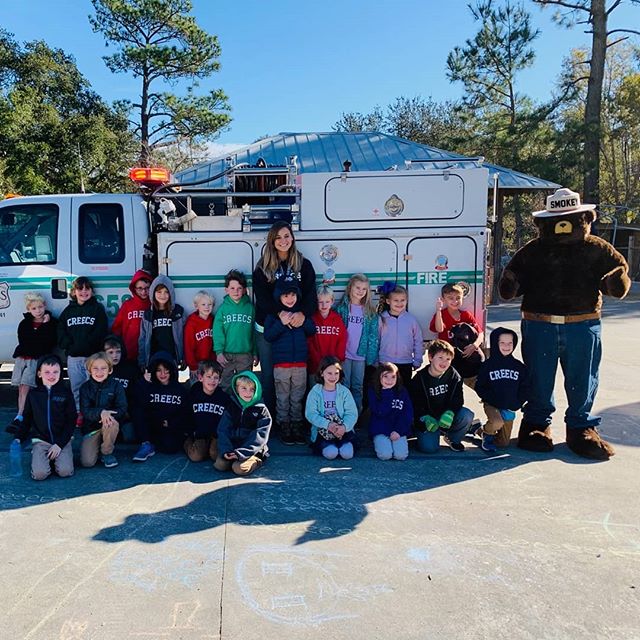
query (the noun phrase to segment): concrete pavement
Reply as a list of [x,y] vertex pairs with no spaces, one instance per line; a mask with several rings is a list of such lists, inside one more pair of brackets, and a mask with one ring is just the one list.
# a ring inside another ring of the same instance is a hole
[[[240,479],[215,472],[208,463],[191,464],[185,458],[157,455],[141,465],[130,462],[131,448],[118,450],[119,468],[78,469],[74,478],[37,483],[28,478],[28,453],[23,455],[24,477],[8,477],[8,435],[0,440],[0,548],[4,565],[1,591],[2,639],[55,640],[147,638],[188,639],[236,638],[257,635],[264,640],[287,638],[524,638],[529,639],[640,638],[640,502],[638,488],[640,433],[640,301],[607,302],[603,327],[604,354],[597,410],[605,417],[602,429],[619,453],[607,463],[586,462],[565,449],[563,438],[561,385],[557,384],[559,412],[554,425],[558,443],[552,455],[533,455],[513,447],[490,458],[470,444],[462,455],[443,448],[433,457],[412,452],[407,462],[379,462],[367,447],[353,461],[328,463],[308,455],[307,449],[275,445],[269,463],[252,478]],[[518,329],[518,306],[502,305],[490,308],[489,328],[502,325]],[[7,422],[12,416],[13,393],[0,383],[1,418]],[[467,391],[468,405],[478,410],[473,394]]]

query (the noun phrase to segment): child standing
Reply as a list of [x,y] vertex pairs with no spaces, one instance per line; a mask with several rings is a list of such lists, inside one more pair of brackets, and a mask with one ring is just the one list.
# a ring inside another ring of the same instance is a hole
[[79,410],[79,393],[80,387],[88,378],[88,372],[85,365],[86,358],[101,349],[108,325],[105,309],[95,298],[93,285],[89,278],[82,276],[73,281],[70,292],[71,300],[60,316],[58,324],[58,346],[66,352],[68,377],[77,408]]
[[196,382],[198,378],[197,371],[199,361],[215,359],[215,354],[213,348],[213,337],[212,332],[214,319],[212,313],[214,305],[214,299],[208,292],[201,290],[196,293],[193,300],[195,311],[187,318],[184,328],[184,359],[189,369],[191,382]]
[[451,449],[461,453],[465,448],[462,440],[469,429],[473,420],[473,412],[463,406],[463,389],[462,380],[456,370],[451,366],[454,356],[454,348],[448,343],[439,339],[432,342],[428,349],[429,366],[420,370],[412,379],[410,387],[410,394],[415,414],[420,424],[416,423],[418,448],[425,453],[433,453],[438,450],[440,432],[444,433],[445,440]]
[[482,450],[493,453],[497,447],[505,447],[509,445],[515,412],[521,408],[527,398],[527,367],[512,354],[518,342],[517,334],[511,330],[500,327],[493,330],[490,336],[490,356],[482,365],[476,381],[475,390],[482,401],[487,420],[482,429]]
[[183,333],[185,319],[183,306],[175,303],[175,290],[172,282],[167,276],[159,275],[153,281],[150,288],[151,307],[143,315],[138,346],[138,362],[142,370],[147,369],[151,358],[154,354],[161,351],[170,354],[172,360],[181,365],[183,361]]
[[83,434],[80,456],[82,467],[95,467],[100,452],[102,462],[107,469],[117,466],[118,462],[113,452],[120,425],[127,412],[127,403],[124,389],[120,383],[110,376],[113,369],[112,363],[104,352],[98,352],[86,359],[86,367],[90,377],[80,388],[80,404],[83,420],[81,429]]
[[188,426],[187,401],[187,392],[178,379],[178,368],[171,354],[160,351],[151,356],[148,367],[150,380],[141,380],[136,393],[138,401],[132,408],[134,425],[136,435],[141,444],[132,461],[143,462],[156,453],[156,448],[163,453],[177,453],[182,448]]
[[336,309],[340,315],[347,329],[346,357],[344,361],[344,383],[352,393],[359,413],[362,409],[363,387],[366,365],[374,365],[378,360],[379,335],[378,330],[378,317],[372,302],[372,297],[369,280],[364,274],[353,274],[349,281],[344,295]]
[[320,363],[317,376],[318,383],[311,390],[307,398],[305,416],[311,424],[311,445],[314,453],[330,460],[340,457],[344,459],[351,459],[354,454],[354,442],[355,438],[354,429],[358,416],[358,411],[353,397],[348,388],[341,383],[344,373],[343,367],[338,358],[331,356],[325,356]]
[[115,318],[111,329],[112,333],[121,337],[125,347],[126,358],[136,362],[138,357],[138,343],[142,318],[145,311],[150,308],[149,292],[152,277],[146,270],[138,270],[133,276],[129,285],[132,297],[123,303]]
[[30,389],[36,387],[36,367],[39,358],[52,352],[57,342],[57,322],[46,309],[44,297],[38,293],[30,292],[25,294],[24,300],[26,309],[23,320],[19,324],[17,330],[18,344],[12,356],[16,358],[10,384],[18,387],[18,411],[12,422],[7,426],[6,432],[14,434],[19,430],[23,415],[27,395]]
[[315,384],[315,376],[322,358],[326,356],[336,356],[341,362],[345,361],[347,336],[345,324],[340,316],[332,307],[334,300],[334,292],[329,286],[323,285],[317,289],[318,310],[312,315],[312,320],[315,326],[315,333],[307,339],[309,355],[308,359],[309,389]]
[[221,383],[222,389],[229,394],[231,386],[231,378],[240,371],[251,371],[253,366],[257,363],[254,333],[255,310],[247,294],[247,283],[245,275],[241,272],[236,270],[230,270],[225,277],[225,296],[221,306],[215,317],[213,329],[214,345],[217,360],[223,368]]
[[381,288],[381,312],[379,324],[379,362],[393,362],[399,371],[403,383],[408,385],[411,380],[413,370],[421,368],[424,351],[422,330],[416,318],[406,310],[408,302],[408,292],[404,287],[391,282],[385,282]]
[[272,346],[273,375],[276,393],[276,410],[282,443],[287,445],[306,444],[303,420],[303,400],[306,389],[307,377],[306,363],[308,354],[307,345],[307,337],[313,335],[315,328],[312,319],[307,317],[299,328],[290,324],[294,314],[299,310],[300,288],[295,280],[277,280],[274,290],[274,297],[280,305],[278,315],[266,315],[264,330],[264,337]]
[[197,373],[198,381],[191,387],[188,397],[188,405],[191,416],[192,429],[184,442],[184,449],[189,459],[193,462],[200,462],[206,460],[209,456],[214,462],[217,458],[217,432],[219,422],[229,402],[229,397],[219,386],[222,371],[222,367],[216,360],[203,360],[198,365]]
[[245,371],[233,377],[231,399],[218,426],[218,456],[213,466],[220,471],[232,470],[236,475],[248,475],[263,465],[268,455],[268,442],[272,421],[268,408],[262,401],[262,394],[259,380],[253,372]]
[[381,362],[376,370],[373,384],[369,389],[369,408],[371,416],[369,427],[369,434],[372,439],[377,457],[382,460],[405,460],[408,456],[408,442],[407,438],[411,435],[413,422],[413,409],[409,395],[402,383],[398,366],[389,362]]
[[76,421],[76,411],[75,402],[71,393],[61,379],[62,365],[60,359],[54,355],[46,355],[37,362],[36,385],[27,395],[23,417],[16,436],[22,439],[26,438],[30,431],[33,435],[32,448],[31,475],[34,480],[44,480],[52,473],[52,464],[59,477],[68,477],[74,474],[73,455],[71,441]]
[[[476,339],[464,348],[460,356],[467,359],[476,353],[481,353],[480,348],[484,339],[484,335],[472,313],[461,308],[464,296],[464,290],[459,284],[445,284],[441,290],[441,294],[436,303],[436,311],[431,321],[429,330],[438,334],[437,338],[453,345],[453,337],[451,330],[454,325],[465,323],[470,325],[477,333]],[[464,379],[470,387],[474,387],[475,375]]]

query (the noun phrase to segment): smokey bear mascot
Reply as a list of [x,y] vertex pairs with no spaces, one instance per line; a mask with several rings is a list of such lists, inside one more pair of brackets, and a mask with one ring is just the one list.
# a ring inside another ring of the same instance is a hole
[[523,417],[518,436],[518,447],[544,453],[553,449],[551,430],[552,415],[555,409],[553,392],[558,360],[562,368],[568,406],[565,416],[567,446],[579,456],[606,461],[615,451],[598,433],[599,417],[591,413],[597,390],[601,350],[601,316],[602,294],[622,299],[631,288],[627,262],[611,244],[590,234],[591,223],[596,219],[595,205],[581,204],[579,194],[563,187],[547,198],[545,210],[532,213],[539,235],[519,250],[505,268],[499,283],[499,293],[506,301],[522,295],[522,356],[531,374],[529,399],[523,410]]

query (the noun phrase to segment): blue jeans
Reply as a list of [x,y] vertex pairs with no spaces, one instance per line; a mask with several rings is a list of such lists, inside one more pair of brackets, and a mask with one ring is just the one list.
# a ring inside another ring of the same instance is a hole
[[345,359],[343,364],[344,376],[343,384],[351,391],[359,413],[362,413],[363,399],[363,387],[366,361]]
[[553,324],[539,321],[521,320],[523,359],[529,370],[529,388],[528,401],[523,410],[524,418],[533,425],[548,426],[551,422],[551,416],[555,410],[554,388],[558,359],[564,375],[564,385],[568,403],[565,419],[566,427],[582,429],[597,426],[602,418],[591,414],[598,386],[598,374],[601,357],[601,324],[599,319],[565,324]]
[[474,416],[473,412],[465,407],[462,407],[455,415],[452,425],[448,430],[443,430],[439,429],[433,432],[426,431],[417,433],[417,440],[418,448],[421,452],[428,453],[434,453],[438,451],[440,434],[445,435],[454,443],[460,443],[468,431],[473,421]]
[[260,378],[262,390],[263,401],[274,416],[275,412],[275,390],[273,372],[272,345],[264,337],[264,333],[256,331],[255,334],[256,347],[260,364]]

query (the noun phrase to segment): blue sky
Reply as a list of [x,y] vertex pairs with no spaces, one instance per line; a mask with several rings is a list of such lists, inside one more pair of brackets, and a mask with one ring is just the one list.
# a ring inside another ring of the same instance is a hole
[[[245,0],[238,2],[215,0],[195,0],[193,13],[201,27],[218,36],[222,47],[221,71],[201,84],[203,89],[221,88],[229,95],[234,122],[217,142],[234,145],[249,143],[262,135],[288,131],[328,131],[343,112],[371,110],[376,105],[385,106],[399,96],[431,96],[437,101],[461,97],[461,85],[451,85],[446,77],[446,57],[450,50],[474,35],[477,29],[464,0]],[[21,0],[3,12],[2,26],[21,41],[40,39],[71,54],[96,91],[109,101],[119,98],[137,98],[138,82],[124,75],[112,75],[100,58],[109,52],[100,36],[92,32],[87,17],[92,11],[91,0]],[[544,10],[525,0],[536,26],[543,31],[536,43],[537,57],[533,68],[522,74],[519,90],[538,100],[544,100],[552,89],[563,59],[572,47],[587,46],[590,38],[579,26],[569,31],[553,23],[551,9]],[[640,9],[626,1],[612,17],[612,23],[621,26],[640,23]]]

